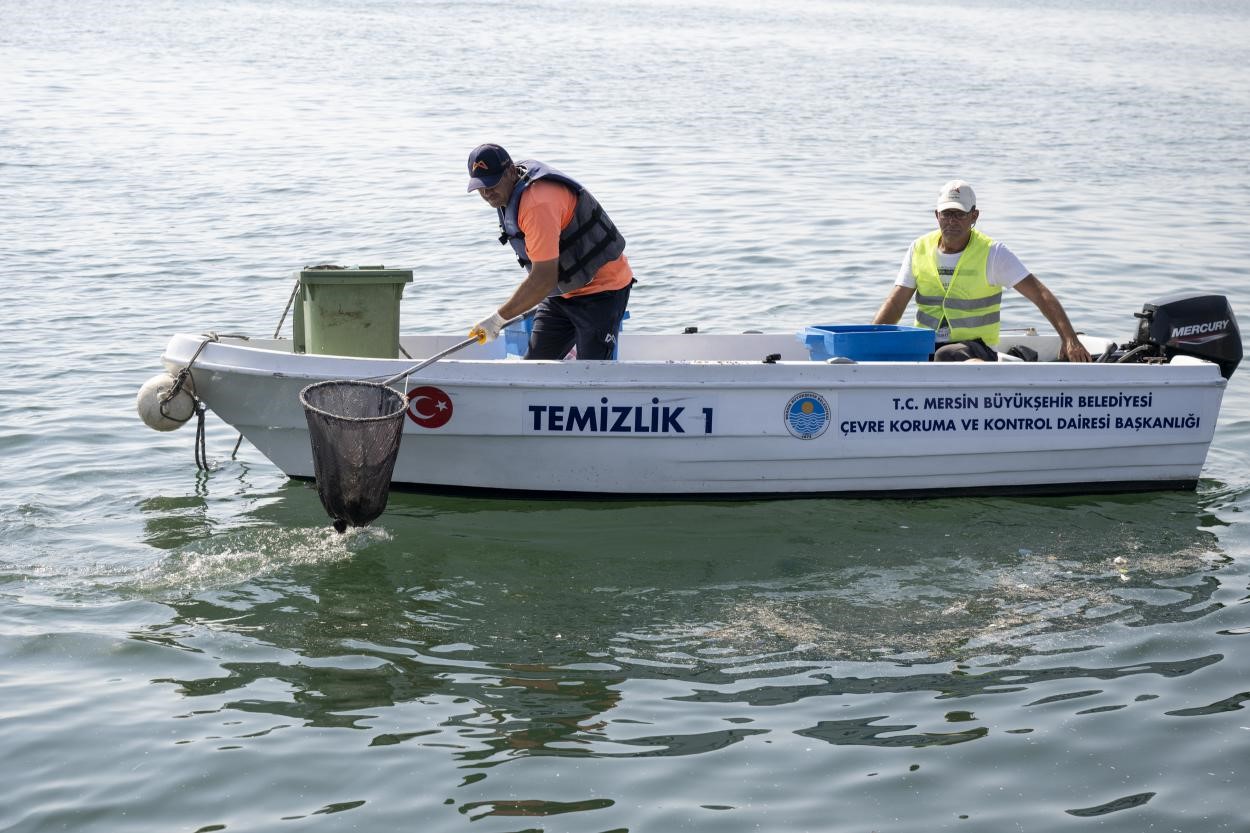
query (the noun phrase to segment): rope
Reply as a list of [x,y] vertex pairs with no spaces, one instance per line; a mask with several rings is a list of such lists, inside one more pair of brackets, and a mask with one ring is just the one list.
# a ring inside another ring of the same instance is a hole
[[[220,334],[210,331],[202,334],[203,340],[185,367],[179,370],[174,377],[174,383],[166,394],[159,401],[160,412],[164,416],[175,421],[179,419],[166,412],[166,405],[183,390],[188,378],[194,380],[191,372],[194,364],[209,343],[219,342],[222,337],[236,338],[249,341],[248,336],[241,334]],[[186,392],[191,397],[193,404],[193,413],[197,418],[197,426],[194,452],[197,469],[205,472],[210,471],[206,448],[206,416],[207,406],[191,389]],[[232,459],[237,451],[240,443],[236,443]],[[241,433],[238,441],[241,443]]]
[[[190,367],[189,365],[178,372],[174,379],[174,383],[167,392],[159,401],[159,410],[162,416],[176,422],[186,422],[190,416],[185,419],[181,419],[167,412],[166,407],[182,389],[187,379],[190,375]],[[199,401],[195,394],[188,391],[193,401],[193,410]]]
[[206,450],[205,417],[207,406],[197,398],[195,409],[198,417],[195,444],[195,458],[197,469],[206,472],[210,471]]
[[286,317],[292,306],[300,290],[301,284],[301,280],[297,277],[296,281],[284,310],[273,335],[273,339],[279,339],[282,327]]

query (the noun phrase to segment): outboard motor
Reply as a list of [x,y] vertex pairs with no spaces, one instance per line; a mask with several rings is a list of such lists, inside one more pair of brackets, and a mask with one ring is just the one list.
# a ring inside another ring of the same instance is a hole
[[1242,359],[1243,349],[1239,328],[1230,305],[1224,296],[1194,292],[1170,295],[1145,304],[1142,311],[1134,314],[1139,320],[1136,337],[1114,361],[1145,361],[1152,359],[1167,361],[1178,355],[1195,357],[1217,363],[1224,379],[1230,378]]

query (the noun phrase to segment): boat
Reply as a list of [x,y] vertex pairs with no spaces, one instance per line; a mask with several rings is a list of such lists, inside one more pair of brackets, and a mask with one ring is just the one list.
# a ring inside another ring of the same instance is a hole
[[[408,408],[391,487],[445,493],[648,499],[1077,494],[1196,488],[1214,434],[1224,390],[1243,354],[1239,327],[1226,298],[1189,292],[1143,304],[1134,337],[1122,345],[1100,337],[1080,336],[1096,363],[1058,362],[1059,338],[1030,330],[1003,334],[999,362],[931,363],[927,349],[900,359],[883,347],[914,329],[818,325],[796,332],[650,334],[621,332],[616,361],[522,361],[513,335],[469,346],[403,379],[395,388],[408,395]],[[293,341],[182,333],[171,337],[160,359],[170,376],[190,376],[194,396],[290,478],[315,478],[300,391],[315,381],[381,379],[401,374],[413,359],[297,353]],[[425,334],[399,338],[399,353],[416,359],[450,349],[464,336]]]

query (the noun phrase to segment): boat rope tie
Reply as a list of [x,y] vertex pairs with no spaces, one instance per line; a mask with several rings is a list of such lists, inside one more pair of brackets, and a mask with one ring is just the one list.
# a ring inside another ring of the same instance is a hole
[[[183,420],[166,412],[165,408],[179,393],[185,391],[191,398],[193,405],[192,413],[197,417],[196,435],[194,452],[197,469],[206,472],[210,470],[206,449],[206,435],[205,426],[207,406],[195,393],[192,372],[193,365],[208,344],[220,341],[221,336],[249,340],[245,334],[220,334],[210,331],[202,334],[203,340],[185,367],[181,368],[174,376],[174,383],[159,402],[161,415],[174,420],[184,422],[190,419],[190,414]],[[192,380],[190,387],[185,386],[188,379]]]

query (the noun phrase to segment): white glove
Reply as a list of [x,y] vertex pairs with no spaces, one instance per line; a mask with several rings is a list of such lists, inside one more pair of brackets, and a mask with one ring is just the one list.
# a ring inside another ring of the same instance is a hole
[[478,339],[479,343],[485,343],[497,338],[504,325],[508,322],[496,311],[487,318],[475,325],[470,331],[469,335]]

